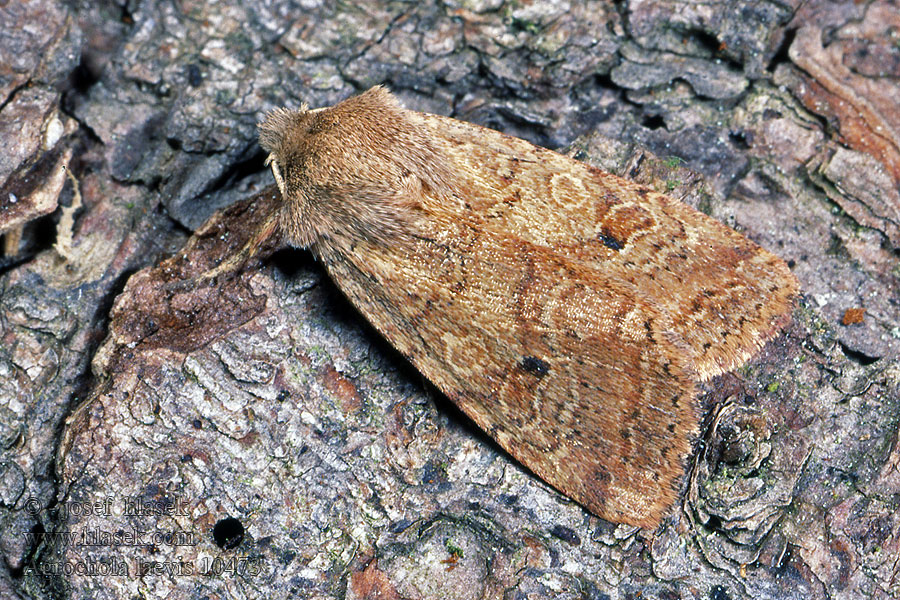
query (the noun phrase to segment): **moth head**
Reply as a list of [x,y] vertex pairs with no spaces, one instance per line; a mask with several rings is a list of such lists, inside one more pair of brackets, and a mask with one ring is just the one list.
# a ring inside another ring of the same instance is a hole
[[283,203],[279,223],[290,243],[302,247],[343,240],[366,240],[388,244],[412,235],[419,208],[424,203],[425,194],[450,195],[455,189],[440,142],[426,131],[416,114],[404,109],[386,89],[377,86],[329,108],[311,110],[305,105],[297,110],[280,108],[269,112],[259,126],[260,144],[269,154],[267,161],[282,195]]
[[269,153],[265,163],[272,171],[282,197],[287,197],[284,174],[286,163],[297,154],[298,147],[309,134],[313,123],[313,115],[319,111],[309,109],[308,105],[304,104],[298,109],[278,108],[268,112],[265,118],[258,126],[260,146]]
[[320,116],[324,109],[311,110],[304,104],[298,109],[279,108],[269,112],[258,126],[260,146],[269,153],[265,163],[271,169],[283,201],[278,221],[289,242],[300,247],[309,247],[325,236],[333,234],[338,221],[332,217],[333,210],[326,191],[333,182],[329,181],[329,172],[341,172],[329,167],[334,161],[334,154],[330,149],[336,138],[323,128]]

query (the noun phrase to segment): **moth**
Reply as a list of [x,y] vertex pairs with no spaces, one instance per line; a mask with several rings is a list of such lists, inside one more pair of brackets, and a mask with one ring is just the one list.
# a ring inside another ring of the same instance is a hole
[[260,138],[283,200],[249,247],[278,229],[290,245],[310,249],[357,310],[429,380],[509,453],[539,477],[604,520],[655,528],[677,499],[699,418],[694,384],[742,365],[786,324],[799,285],[783,261],[721,223],[665,195],[560,154],[474,124],[404,109],[385,88],[375,87],[327,109],[272,110],[259,126]]

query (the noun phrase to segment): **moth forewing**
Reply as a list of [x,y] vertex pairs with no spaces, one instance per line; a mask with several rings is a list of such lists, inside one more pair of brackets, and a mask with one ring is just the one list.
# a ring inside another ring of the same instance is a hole
[[550,484],[606,519],[644,526],[655,526],[676,497],[697,419],[692,403],[693,389],[687,366],[670,343],[666,318],[636,298],[628,298],[620,285],[593,271],[517,239],[477,230],[468,225],[437,220],[430,223],[446,239],[446,231],[459,231],[453,238],[466,241],[464,249],[424,236],[410,246],[383,247],[365,241],[355,245],[352,252],[322,256],[329,274],[362,314],[429,379],[508,452]]

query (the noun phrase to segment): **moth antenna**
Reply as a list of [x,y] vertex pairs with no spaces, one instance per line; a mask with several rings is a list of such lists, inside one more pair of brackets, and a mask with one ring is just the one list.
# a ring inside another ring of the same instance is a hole
[[208,270],[197,277],[196,282],[202,282],[217,278],[223,274],[241,270],[248,261],[255,256],[265,241],[273,235],[278,227],[278,210],[273,210],[240,250],[234,253],[213,269]]

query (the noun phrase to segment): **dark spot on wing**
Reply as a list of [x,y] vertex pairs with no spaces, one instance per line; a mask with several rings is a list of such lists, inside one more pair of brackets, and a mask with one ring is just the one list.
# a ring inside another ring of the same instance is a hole
[[531,356],[525,356],[519,364],[519,367],[523,370],[534,375],[539,378],[543,377],[549,372],[550,368],[549,364],[543,360],[539,358]]
[[607,247],[615,251],[619,251],[624,247],[621,241],[616,238],[605,230],[604,230],[597,234],[597,239],[603,243]]

